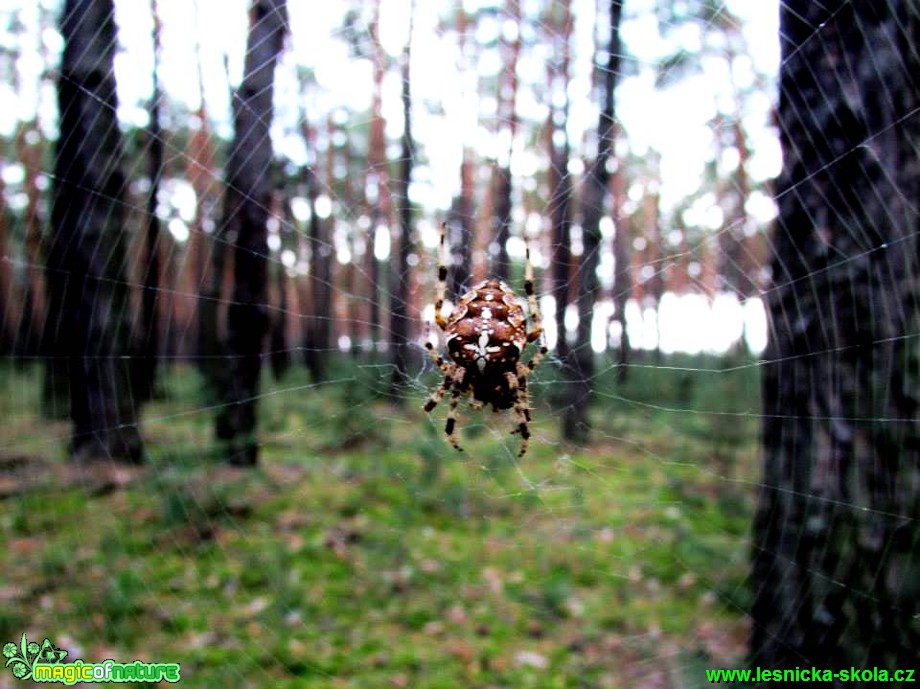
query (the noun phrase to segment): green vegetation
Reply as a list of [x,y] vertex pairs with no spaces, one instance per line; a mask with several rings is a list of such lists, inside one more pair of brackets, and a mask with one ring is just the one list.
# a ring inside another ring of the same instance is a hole
[[537,373],[532,450],[519,463],[508,417],[462,411],[462,455],[451,449],[441,432],[445,410],[438,408],[433,422],[419,409],[436,380],[419,380],[403,409],[385,401],[387,367],[342,368],[339,382],[317,387],[297,370],[260,399],[262,464],[253,471],[218,464],[211,439],[213,419],[200,394],[200,380],[192,369],[175,369],[164,381],[162,398],[148,407],[143,421],[150,459],[146,467],[73,466],[63,460],[69,427],[37,416],[39,370],[0,370],[0,497],[0,572],[0,642],[48,637],[75,658],[180,662],[183,686],[430,687],[625,687],[643,685],[704,686],[706,667],[739,665],[746,640],[748,532],[756,489],[757,370],[750,365],[723,372],[699,371],[728,363],[688,359],[632,369],[629,383],[617,389],[614,369],[598,375],[592,446],[567,446],[558,441],[560,413],[543,406],[552,386],[552,364]]

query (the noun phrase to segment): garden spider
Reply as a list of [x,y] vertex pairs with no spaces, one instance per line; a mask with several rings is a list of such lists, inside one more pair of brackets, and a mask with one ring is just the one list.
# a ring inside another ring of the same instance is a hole
[[540,340],[543,332],[541,317],[534,292],[533,271],[528,247],[525,252],[525,289],[532,328],[527,330],[527,317],[513,290],[505,282],[495,279],[482,280],[462,297],[447,317],[442,313],[447,281],[446,223],[442,223],[440,241],[435,316],[436,323],[443,330],[450,360],[446,361],[436,352],[430,341],[426,339],[425,346],[437,367],[444,373],[444,380],[423,407],[429,414],[449,391],[451,396],[445,429],[449,442],[461,452],[455,431],[458,404],[462,395],[472,395],[470,406],[477,411],[490,404],[494,412],[513,408],[518,425],[512,433],[520,433],[522,440],[518,458],[526,453],[530,439],[529,423],[531,419],[527,388],[527,379],[548,350],[543,343],[527,364],[519,362],[526,344]]

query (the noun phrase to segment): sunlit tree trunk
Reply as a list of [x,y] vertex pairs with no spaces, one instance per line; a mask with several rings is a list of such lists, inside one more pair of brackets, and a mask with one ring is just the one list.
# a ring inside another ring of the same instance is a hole
[[386,73],[386,57],[379,35],[381,7],[380,0],[375,0],[373,21],[371,26],[373,77],[372,110],[368,156],[368,177],[365,189],[370,191],[369,207],[371,222],[367,233],[366,256],[370,337],[374,353],[382,337],[382,322],[381,301],[384,290],[381,282],[381,263],[375,253],[377,235],[381,232],[389,232],[392,208],[389,196],[389,168],[386,149],[386,121],[383,114],[383,84]]
[[785,164],[776,191],[780,214],[773,235],[772,284],[768,294],[770,337],[763,382],[763,475],[753,537],[752,663],[765,667],[896,668],[915,667],[920,640],[920,350],[916,336],[920,322],[917,192],[920,187],[918,57],[920,17],[916,3],[894,0],[885,3],[813,2],[794,0],[781,4],[781,87],[778,117]]
[[615,90],[620,68],[620,50],[619,28],[622,11],[622,1],[611,0],[609,4],[610,32],[606,48],[607,62],[603,70],[603,78],[599,80],[601,107],[597,132],[597,153],[588,170],[582,194],[582,218],[583,252],[578,271],[578,293],[577,300],[579,321],[575,346],[570,356],[571,396],[563,418],[563,436],[570,440],[585,441],[589,428],[588,411],[595,368],[591,337],[594,306],[599,294],[599,283],[596,271],[599,263],[601,239],[600,222],[605,213],[610,193],[610,166],[613,158],[616,127],[615,118]]
[[[208,350],[203,333],[202,323],[208,321],[203,312],[211,307],[216,314],[217,304],[206,304],[199,296],[204,296],[206,288],[210,283],[210,263],[204,249],[209,245],[206,227],[213,233],[212,211],[214,206],[214,190],[217,175],[214,171],[214,155],[207,112],[202,94],[202,103],[197,113],[198,127],[190,134],[187,146],[187,179],[194,189],[196,198],[195,214],[185,252],[185,261],[181,269],[183,294],[177,296],[181,305],[179,323],[186,349],[197,357]],[[204,371],[207,365],[202,365],[203,359],[195,359]]]
[[235,135],[228,162],[223,224],[233,242],[234,254],[233,296],[227,310],[226,369],[229,375],[222,388],[223,403],[217,416],[217,437],[226,444],[228,462],[250,466],[257,462],[256,412],[263,345],[268,326],[267,223],[272,191],[272,148],[269,130],[273,114],[274,70],[283,46],[287,23],[286,0],[254,0],[250,10],[250,25],[243,79],[233,103]]
[[141,461],[142,447],[126,358],[129,352],[129,299],[125,268],[124,197],[126,182],[122,169],[123,147],[121,132],[116,119],[117,101],[113,64],[118,42],[112,0],[67,0],[61,22],[64,49],[58,86],[60,128],[54,170],[52,229],[47,255],[47,275],[51,306],[46,334],[51,363],[48,376],[66,375],[70,396],[70,414],[73,424],[71,455],[75,460],[113,460]]

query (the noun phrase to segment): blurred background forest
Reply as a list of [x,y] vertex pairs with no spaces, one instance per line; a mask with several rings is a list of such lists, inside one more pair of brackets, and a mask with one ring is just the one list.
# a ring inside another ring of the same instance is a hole
[[[785,565],[836,579],[857,598],[872,583],[836,569],[873,557],[895,533],[895,554],[915,552],[916,504],[870,480],[866,495],[770,469],[822,451],[824,421],[838,453],[852,420],[870,447],[901,448],[917,423],[913,393],[848,413],[848,388],[827,392],[840,406],[805,400],[800,381],[839,380],[818,364],[853,343],[820,316],[846,312],[826,294],[861,300],[863,257],[874,289],[913,274],[915,264],[875,266],[876,250],[893,239],[883,228],[861,245],[850,192],[827,192],[826,172],[881,131],[897,132],[913,108],[912,82],[893,84],[884,67],[856,84],[867,93],[883,84],[896,122],[841,118],[839,108],[860,108],[822,83],[817,91],[833,126],[806,119],[816,103],[792,98],[812,60],[827,60],[832,78],[845,50],[873,46],[871,26],[900,26],[891,55],[908,54],[917,18],[898,1],[858,23],[855,38],[820,28],[859,13],[846,2],[810,9],[780,3],[706,0],[369,0],[365,2],[10,0],[0,7],[0,184],[0,533],[3,538],[0,641],[49,637],[74,658],[181,662],[183,682],[194,686],[537,687],[703,686],[706,668],[740,666],[750,654],[778,663],[819,656],[809,644],[775,647],[802,600],[849,621],[868,611],[827,604],[821,585],[807,582],[776,604]],[[520,461],[512,416],[460,408],[461,456],[443,433],[447,401],[426,416],[421,407],[441,381],[423,344],[445,345],[433,324],[441,222],[447,227],[449,305],[484,276],[500,276],[523,298],[525,240],[531,254],[549,354],[533,373],[531,447]],[[840,527],[875,532],[879,542],[835,560],[790,547],[783,535]],[[872,645],[909,649],[914,608],[893,592],[896,623],[866,627]],[[767,228],[811,189],[830,210],[775,241]],[[912,371],[909,344],[892,348],[840,378],[891,391],[865,371]],[[905,298],[865,343],[900,343],[915,312]],[[768,335],[770,327],[800,307],[805,342]],[[780,153],[818,130],[803,172]],[[833,248],[846,275],[813,251],[816,236]],[[822,520],[825,505],[870,516]],[[841,182],[866,190],[861,162]],[[915,198],[908,195],[905,224],[916,227]],[[914,449],[887,476],[915,465]],[[759,452],[759,431],[779,449]],[[813,430],[782,426],[802,418]]]

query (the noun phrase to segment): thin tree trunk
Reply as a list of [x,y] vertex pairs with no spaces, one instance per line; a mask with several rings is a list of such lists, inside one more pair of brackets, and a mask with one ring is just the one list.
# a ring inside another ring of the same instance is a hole
[[763,434],[764,472],[753,537],[752,663],[765,667],[904,668],[915,666],[920,641],[920,423],[920,377],[916,334],[920,316],[917,193],[920,186],[918,91],[920,18],[915,4],[896,0],[885,3],[812,2],[791,0],[781,5],[782,62],[778,117],[785,164],[777,188],[779,215],[773,238],[773,283],[767,297],[771,328],[763,384]]
[[150,121],[148,131],[148,174],[150,181],[150,189],[148,193],[144,252],[145,258],[142,300],[142,312],[140,334],[140,345],[141,355],[136,362],[138,369],[135,381],[136,394],[141,401],[153,398],[156,383],[158,359],[160,352],[159,292],[160,272],[160,221],[157,214],[158,198],[164,162],[164,150],[160,120],[160,103],[161,95],[157,71],[160,48],[160,23],[155,0],[152,6],[153,21],[154,67],[152,74],[153,88],[148,110]]
[[624,216],[623,209],[626,196],[625,190],[626,184],[624,167],[620,164],[613,176],[612,185],[614,232],[613,243],[614,265],[613,297],[614,309],[614,319],[620,324],[620,340],[617,358],[617,381],[622,384],[627,381],[631,350],[626,317],[626,306],[632,291],[632,276],[630,250],[631,244],[628,229],[628,219]]
[[129,298],[125,270],[125,235],[123,226],[125,177],[122,171],[123,142],[116,116],[117,100],[113,66],[117,43],[113,0],[67,0],[61,22],[64,50],[58,87],[60,128],[55,161],[52,215],[53,238],[49,241],[47,278],[52,308],[46,334],[51,357],[48,376],[66,376],[70,394],[70,413],[73,424],[71,455],[75,460],[125,460],[133,462],[142,460],[142,443],[138,428],[138,411],[130,387],[130,373],[126,358],[129,352]]
[[[550,215],[552,231],[553,253],[552,259],[553,293],[556,309],[555,317],[558,335],[556,353],[563,366],[568,366],[569,347],[566,335],[565,312],[569,302],[571,265],[571,209],[572,185],[568,169],[570,157],[570,144],[566,129],[569,110],[568,90],[569,80],[570,40],[572,31],[571,0],[561,0],[561,17],[555,18],[552,39],[555,45],[553,62],[548,66],[548,92],[552,94],[558,91],[562,94],[563,103],[561,107],[551,106],[547,126],[547,131],[550,165],[548,180],[550,191]],[[569,399],[561,399],[562,404],[567,404]]]
[[25,287],[22,303],[22,313],[16,338],[18,347],[17,354],[31,360],[39,355],[46,311],[44,286],[42,276],[41,236],[43,223],[40,212],[42,195],[39,186],[39,177],[42,171],[42,155],[45,143],[34,121],[21,126],[16,138],[19,158],[25,169],[25,189],[27,200],[25,222]]
[[493,274],[501,280],[510,281],[510,264],[507,247],[512,221],[512,193],[511,158],[518,127],[518,119],[516,103],[518,86],[517,67],[521,49],[520,29],[521,13],[520,0],[506,0],[505,11],[514,33],[514,38],[509,42],[504,35],[501,43],[505,56],[503,60],[505,66],[500,77],[498,98],[499,126],[507,128],[507,157],[495,166],[493,180],[495,187],[495,200],[494,233],[496,249]]
[[273,194],[272,203],[272,212],[278,223],[278,234],[280,242],[279,250],[272,263],[271,269],[274,285],[276,308],[271,311],[270,360],[272,372],[276,381],[282,380],[291,366],[290,349],[288,345],[288,321],[289,317],[288,298],[288,289],[289,281],[287,270],[281,259],[284,251],[292,248],[293,233],[291,229],[293,221],[289,200],[284,188],[284,184],[279,181],[278,185]]
[[448,223],[448,241],[452,258],[450,267],[451,275],[450,289],[447,297],[455,302],[470,284],[474,240],[475,212],[474,194],[475,190],[475,166],[472,154],[468,149],[464,149],[460,172],[461,178],[461,188],[460,195],[454,204],[453,221]]
[[223,224],[234,246],[234,279],[232,300],[227,311],[226,367],[229,377],[222,389],[224,403],[217,416],[217,437],[226,443],[227,459],[232,464],[255,465],[258,457],[256,414],[263,345],[268,326],[267,223],[272,190],[272,149],[269,131],[273,113],[274,70],[283,46],[287,23],[286,0],[254,0],[250,12],[250,26],[242,84],[234,99],[235,138],[227,165],[227,183]]
[[4,258],[9,255],[8,237],[9,219],[8,207],[6,203],[5,184],[0,177],[0,355],[6,356],[15,350],[15,338],[14,333],[18,330],[17,325],[27,315],[18,313],[14,306],[19,301],[15,298],[13,280],[12,263]]
[[415,155],[411,124],[412,105],[410,72],[413,2],[410,7],[409,34],[402,56],[402,100],[404,124],[397,188],[399,226],[398,247],[394,269],[391,273],[390,302],[391,326],[391,344],[393,348],[393,376],[391,384],[391,395],[394,400],[401,400],[401,393],[408,381],[410,345],[409,338],[409,295],[410,275],[409,258],[412,248],[412,210],[409,192]]
[[571,396],[563,420],[563,438],[581,442],[587,440],[589,429],[588,413],[591,396],[591,386],[595,370],[591,336],[594,306],[599,292],[599,283],[596,272],[599,261],[601,237],[600,224],[610,192],[610,173],[609,166],[614,154],[615,120],[615,90],[620,68],[620,50],[619,29],[622,7],[621,0],[611,0],[609,4],[610,33],[606,50],[608,58],[603,74],[602,104],[597,131],[597,154],[588,171],[582,198],[583,255],[578,267],[578,294],[577,298],[579,321],[575,346],[570,356]]
[[331,292],[330,276],[331,260],[331,248],[326,236],[326,223],[321,219],[316,211],[316,200],[318,193],[315,170],[305,166],[303,173],[306,185],[306,192],[311,205],[311,211],[308,228],[310,307],[305,319],[303,335],[304,361],[315,383],[326,380],[326,358],[330,346]]

